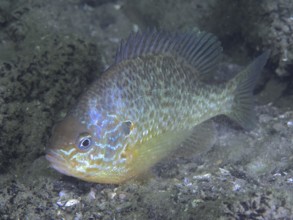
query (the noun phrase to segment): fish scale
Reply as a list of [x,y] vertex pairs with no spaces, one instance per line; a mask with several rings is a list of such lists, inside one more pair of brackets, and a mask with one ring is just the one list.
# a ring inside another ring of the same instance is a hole
[[222,50],[220,42],[212,34],[200,32],[175,33],[153,30],[143,33],[131,34],[129,38],[119,46],[114,64],[85,91],[74,108],[70,111],[64,120],[57,125],[53,132],[50,144],[47,150],[46,158],[51,162],[51,166],[61,173],[79,178],[86,181],[104,183],[120,183],[137,176],[143,173],[163,158],[169,155],[180,147],[182,143],[191,144],[194,149],[202,149],[203,139],[207,136],[204,122],[217,115],[225,114],[239,123],[245,128],[253,128],[254,120],[252,91],[259,75],[270,53],[265,52],[234,78],[225,84],[218,85],[205,83],[206,75],[214,70]]

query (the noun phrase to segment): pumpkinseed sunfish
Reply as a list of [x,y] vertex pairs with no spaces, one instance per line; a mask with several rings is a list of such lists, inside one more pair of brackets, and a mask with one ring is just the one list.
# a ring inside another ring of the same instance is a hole
[[115,63],[106,70],[100,78],[96,80],[80,98],[77,104],[67,115],[64,120],[55,126],[46,157],[50,162],[52,167],[61,173],[87,181],[101,183],[121,183],[146,171],[152,166],[178,148],[185,141],[195,139],[194,129],[207,120],[217,115],[223,114],[238,122],[243,128],[251,129],[255,123],[255,115],[253,109],[253,89],[260,74],[269,56],[269,52],[265,52],[254,60],[249,66],[225,84],[209,84],[204,79],[216,66],[222,51],[221,43],[211,34],[203,32],[196,32],[174,33],[153,30],[142,33],[131,34],[127,40],[121,43],[116,55]]

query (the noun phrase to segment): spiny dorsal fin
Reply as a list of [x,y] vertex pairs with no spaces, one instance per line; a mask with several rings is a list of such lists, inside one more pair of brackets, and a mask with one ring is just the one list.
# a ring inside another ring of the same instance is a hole
[[197,70],[201,75],[210,72],[216,65],[222,51],[222,48],[220,43],[215,36],[209,33],[201,32],[194,32],[175,33],[164,31],[151,30],[151,31],[132,33],[126,41],[122,41],[116,55],[115,64],[119,63],[124,60],[133,59],[141,56],[150,55],[170,55],[182,57],[185,60]]

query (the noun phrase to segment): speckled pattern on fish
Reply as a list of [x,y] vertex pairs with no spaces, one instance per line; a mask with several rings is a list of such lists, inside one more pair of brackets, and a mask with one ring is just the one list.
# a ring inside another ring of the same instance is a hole
[[64,174],[76,177],[87,181],[103,183],[120,183],[143,173],[156,163],[179,147],[184,141],[196,139],[194,129],[205,121],[217,115],[225,114],[239,123],[245,128],[249,129],[253,127],[255,121],[252,92],[259,75],[270,53],[265,52],[234,78],[226,84],[218,85],[208,85],[204,79],[206,75],[214,70],[222,51],[221,43],[212,34],[201,32],[173,33],[152,30],[145,33],[133,33],[118,49],[115,63],[98,79],[91,86],[80,98],[75,108],[70,111],[65,119],[54,128],[52,137],[46,156],[52,167]]

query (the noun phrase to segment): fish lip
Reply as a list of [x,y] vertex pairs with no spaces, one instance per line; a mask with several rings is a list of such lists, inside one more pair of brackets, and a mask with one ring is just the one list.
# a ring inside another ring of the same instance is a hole
[[47,150],[46,153],[46,158],[50,163],[50,167],[54,168],[54,169],[63,174],[71,176],[70,175],[70,173],[68,169],[65,168],[69,168],[68,167],[66,163],[66,160],[59,154],[56,151],[52,150]]

